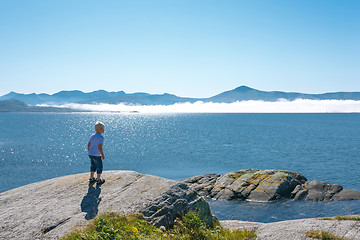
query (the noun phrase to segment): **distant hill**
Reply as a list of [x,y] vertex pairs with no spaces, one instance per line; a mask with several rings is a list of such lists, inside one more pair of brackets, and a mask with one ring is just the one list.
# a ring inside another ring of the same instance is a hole
[[126,94],[121,96],[106,98],[99,99],[95,99],[84,101],[78,102],[81,103],[90,103],[88,104],[97,103],[104,103],[115,104],[122,103],[138,105],[171,105],[176,103],[187,102],[195,102],[199,100],[195,98],[185,98],[179,97],[175,95],[164,93],[166,94],[157,94],[139,93],[135,93],[133,94]]
[[103,103],[116,104],[121,103],[139,105],[171,105],[175,103],[179,103],[188,102],[192,103],[197,101],[210,102],[220,102],[229,103],[238,101],[251,100],[276,101],[282,99],[292,101],[296,99],[302,99],[323,100],[327,99],[344,100],[360,100],[360,92],[338,92],[318,94],[310,94],[294,92],[268,91],[263,91],[245,86],[241,86],[232,90],[223,92],[210,98],[185,98],[166,93],[162,94],[136,93],[128,94],[123,91],[113,92],[109,92],[104,90],[100,90],[88,93],[76,90],[72,91],[62,91],[52,95],[41,93],[43,94],[23,94],[12,92],[0,97],[0,100],[20,100],[29,105],[46,104],[84,103],[91,104]]
[[79,112],[76,110],[66,108],[46,107],[44,107],[30,106],[23,102],[18,100],[12,99],[8,100],[0,100],[0,112]]
[[0,100],[10,100],[10,99],[23,101],[27,104],[31,105],[44,104],[50,104],[80,103],[87,104],[106,103],[113,104],[124,103],[128,104],[149,105],[170,105],[175,103],[184,102],[194,102],[200,100],[196,98],[185,98],[179,97],[175,95],[166,93],[162,94],[137,93],[127,94],[123,91],[115,92],[109,92],[102,90],[86,93],[76,90],[74,91],[63,91],[56,93],[52,95],[41,93],[43,94],[24,94],[13,92],[0,97]]
[[10,93],[0,97],[0,100],[5,100],[14,99],[22,101],[30,105],[45,104],[55,104],[74,103],[78,102],[91,100],[96,99],[103,99],[121,96],[126,94],[122,91],[116,92],[108,92],[104,90],[100,90],[88,93],[85,93],[81,91],[75,90],[73,91],[63,91],[56,93],[52,95],[46,94],[45,93],[39,94],[31,93],[33,94],[23,94],[14,92],[10,92]]
[[241,86],[229,91],[224,92],[212,97],[207,99],[207,101],[216,102],[224,102],[229,103],[237,101],[252,100],[275,101],[281,99],[285,99],[291,101],[298,99],[324,100],[328,99],[341,100],[360,100],[360,92],[339,92],[319,94],[309,94],[293,92],[269,91],[262,91],[245,86]]

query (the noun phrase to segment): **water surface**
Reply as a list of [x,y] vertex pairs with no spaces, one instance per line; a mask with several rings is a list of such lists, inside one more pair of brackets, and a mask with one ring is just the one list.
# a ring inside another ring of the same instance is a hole
[[[96,121],[102,121],[106,124],[104,150],[106,157],[104,164],[105,170],[132,170],[146,174],[156,175],[176,180],[207,173],[223,173],[246,168],[271,169],[281,169],[295,171],[303,174],[310,180],[314,179],[339,184],[348,189],[360,190],[359,179],[360,161],[360,114],[150,114],[80,113],[0,113],[0,122],[2,129],[0,137],[0,161],[4,175],[0,180],[0,192],[34,182],[65,175],[89,171],[89,161],[86,148],[88,140],[93,131],[93,126]],[[351,213],[360,215],[360,209],[353,204],[359,201],[339,203],[295,203],[286,201],[281,203],[263,204],[236,202],[221,202],[211,203],[213,210],[219,218],[238,218],[243,215],[248,219],[285,219],[297,216],[315,216]],[[314,214],[300,212],[299,208],[313,209]]]

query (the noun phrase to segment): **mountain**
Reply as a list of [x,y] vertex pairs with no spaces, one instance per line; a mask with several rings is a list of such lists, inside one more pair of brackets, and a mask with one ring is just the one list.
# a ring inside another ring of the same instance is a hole
[[185,98],[166,93],[164,94],[152,94],[140,92],[136,93],[128,94],[123,91],[113,92],[102,90],[86,93],[77,90],[73,91],[62,91],[52,95],[41,93],[43,94],[23,94],[12,92],[1,97],[0,100],[11,100],[9,99],[20,100],[29,105],[46,104],[82,103],[91,104],[103,103],[114,104],[122,103],[126,104],[143,105],[171,105],[177,103],[181,103],[188,102],[193,103],[197,101],[210,102],[220,102],[229,103],[237,101],[251,100],[274,101],[281,99],[292,101],[298,99],[327,100],[325,99],[346,100],[360,100],[360,92],[337,92],[318,94],[310,94],[294,92],[268,91],[263,91],[248,87],[249,86],[241,86],[232,90],[226,91],[209,98]]
[[23,101],[27,104],[31,105],[44,104],[54,104],[77,103],[87,104],[106,103],[113,104],[124,103],[128,104],[151,105],[170,105],[175,103],[184,102],[194,102],[200,100],[195,98],[185,98],[179,97],[175,95],[166,93],[162,94],[152,94],[140,92],[128,94],[122,91],[116,92],[108,92],[104,90],[100,90],[88,93],[85,93],[81,91],[76,90],[72,91],[63,91],[56,93],[52,95],[46,94],[37,94],[33,93],[29,94],[23,94],[12,92],[0,97],[0,100],[10,100],[10,99]]
[[310,97],[305,95],[307,94],[295,93],[277,92],[269,92],[257,90],[246,86],[241,86],[239,87],[229,91],[224,92],[210,98],[209,97],[209,101],[216,102],[224,102],[228,103],[237,101],[250,100],[276,101],[280,99],[294,100],[298,98],[308,98]]
[[12,99],[8,100],[0,100],[0,112],[80,112],[72,109],[64,108],[48,107],[44,107],[30,106],[23,102],[15,99]]
[[102,103],[115,104],[122,103],[138,105],[171,105],[176,103],[189,102],[195,102],[199,100],[195,98],[185,98],[179,97],[175,95],[166,93],[164,94],[155,94],[139,93],[136,93],[132,94],[128,94],[121,96],[113,97],[109,98],[95,99],[86,101],[82,101],[78,103],[86,103],[91,104]]
[[94,92],[86,93],[76,90],[74,91],[63,91],[56,93],[52,95],[41,93],[43,94],[37,94],[33,93],[29,94],[23,94],[14,92],[10,92],[10,93],[0,97],[0,100],[5,100],[14,99],[22,101],[30,105],[45,104],[57,104],[72,103],[91,100],[96,99],[103,99],[121,96],[126,94],[122,91],[116,92],[108,92],[104,90],[92,91]]
[[229,103],[237,101],[252,100],[275,101],[280,100],[278,99],[283,99],[291,101],[298,99],[324,100],[330,99],[337,100],[360,100],[360,92],[339,92],[319,94],[309,94],[293,92],[269,91],[262,91],[258,90],[245,86],[241,86],[232,90],[221,93],[206,100],[212,102],[224,102]]
[[28,111],[29,106],[25,103],[21,101],[17,100],[4,100],[0,101],[0,112],[11,112],[24,111]]

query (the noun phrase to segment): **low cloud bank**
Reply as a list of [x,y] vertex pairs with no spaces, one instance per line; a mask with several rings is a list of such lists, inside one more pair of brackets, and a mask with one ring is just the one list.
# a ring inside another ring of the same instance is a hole
[[281,100],[274,102],[259,101],[255,100],[243,101],[239,101],[232,103],[206,103],[202,102],[188,103],[179,103],[171,105],[139,105],[113,104],[80,104],[72,103],[60,105],[38,105],[42,106],[65,107],[68,108],[88,111],[105,112],[132,112],[134,111],[142,113],[339,113],[360,112],[360,101],[350,100],[318,100],[298,99],[293,101]]

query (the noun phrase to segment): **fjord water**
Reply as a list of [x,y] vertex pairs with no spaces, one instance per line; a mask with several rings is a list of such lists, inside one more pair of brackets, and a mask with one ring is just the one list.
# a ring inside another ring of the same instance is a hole
[[[106,124],[104,149],[105,155],[104,170],[133,170],[141,173],[155,175],[177,180],[206,173],[223,173],[246,168],[271,169],[282,169],[300,172],[310,180],[314,179],[339,184],[348,189],[360,190],[360,114],[149,114],[129,113],[125,114],[113,113],[0,113],[1,130],[0,139],[0,161],[3,175],[0,179],[0,193],[23,185],[60,176],[89,171],[89,161],[86,147],[96,121],[102,121]],[[236,219],[266,222],[309,217],[349,214],[360,214],[360,201],[332,202],[319,203],[299,201],[283,201],[275,203],[227,202],[217,201],[209,201],[213,212],[221,219]]]

